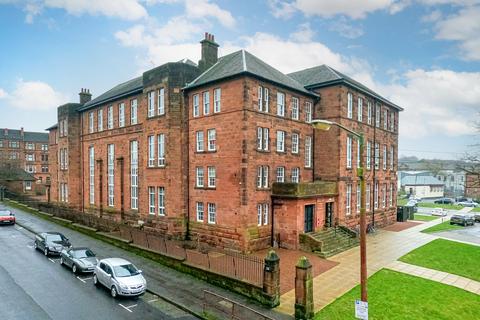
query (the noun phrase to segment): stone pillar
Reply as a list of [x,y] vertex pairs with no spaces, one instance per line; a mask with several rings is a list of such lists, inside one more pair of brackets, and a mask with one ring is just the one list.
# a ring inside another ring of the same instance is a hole
[[300,258],[296,266],[295,289],[295,319],[304,320],[313,319],[314,315],[313,292],[313,287],[312,266],[308,259],[305,256]]
[[263,284],[263,291],[270,299],[270,306],[273,307],[278,306],[280,302],[280,267],[279,265],[280,259],[274,250],[270,250],[265,259],[264,275]]

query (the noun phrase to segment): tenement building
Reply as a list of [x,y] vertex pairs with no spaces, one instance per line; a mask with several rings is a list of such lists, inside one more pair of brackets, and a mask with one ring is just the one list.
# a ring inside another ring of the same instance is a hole
[[20,187],[15,189],[16,192],[20,192],[35,196],[42,197],[46,196],[46,188],[50,182],[49,165],[49,154],[48,143],[49,135],[45,132],[32,132],[24,131],[23,127],[20,130],[4,128],[0,130],[0,170],[9,172],[13,172],[20,168],[30,174],[29,176],[33,176],[33,179],[25,179]]
[[[369,219],[379,225],[393,223],[396,213],[396,167],[398,136],[398,113],[402,109],[354,80],[326,66],[321,66],[286,75],[245,50],[241,50],[218,58],[218,45],[209,33],[201,42],[201,59],[197,65],[188,59],[168,63],[147,71],[140,76],[118,85],[92,100],[89,90],[81,89],[80,103],[71,103],[58,107],[58,124],[50,128],[50,147],[55,156],[50,158],[52,177],[51,200],[76,208],[85,214],[95,214],[132,224],[141,224],[169,237],[196,240],[215,246],[244,251],[250,251],[274,245],[289,248],[299,248],[299,235],[338,225],[354,230],[358,225],[360,195],[356,170],[361,156],[365,159],[367,176],[367,207]],[[311,119],[323,119],[333,121],[365,135],[365,153],[360,156],[355,138],[335,128],[325,132],[312,128]]]

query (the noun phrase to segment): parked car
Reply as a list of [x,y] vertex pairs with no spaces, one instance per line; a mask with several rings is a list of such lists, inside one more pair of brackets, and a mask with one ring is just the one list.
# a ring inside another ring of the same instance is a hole
[[455,200],[455,202],[458,202],[456,203],[461,202],[467,201],[471,200],[465,197],[461,196],[460,197],[456,197]]
[[474,225],[475,221],[473,215],[465,214],[455,214],[451,217],[450,222],[451,225],[456,224],[464,226],[473,225]]
[[115,298],[118,296],[138,296],[144,294],[147,286],[145,278],[142,275],[142,271],[136,268],[133,264],[126,260],[121,258],[107,258],[99,261],[94,271],[93,282],[97,287],[100,283],[101,284],[109,289],[111,296]]
[[37,234],[35,238],[34,245],[35,249],[43,251],[46,257],[50,254],[60,255],[61,251],[66,248],[70,248],[71,244],[68,239],[62,234],[58,232],[42,232],[44,233]]
[[445,209],[441,208],[434,208],[433,210],[432,208],[431,215],[436,216],[445,216],[447,215],[447,211]]
[[93,272],[95,268],[98,263],[95,253],[88,248],[83,247],[74,248],[66,249],[62,250],[60,257],[60,264],[71,268],[73,273],[75,274],[78,272],[82,273],[87,272]]
[[0,209],[0,225],[10,224],[13,225],[16,223],[16,219],[14,214],[9,210],[4,209]]
[[466,201],[458,202],[457,203],[457,204],[465,207],[478,207],[479,205],[478,203],[471,200]]
[[440,198],[442,199],[438,199],[433,202],[436,204],[452,204],[455,202],[452,199],[448,198]]
[[475,215],[474,213],[474,218],[475,222],[480,222],[480,213],[476,213]]
[[418,202],[422,201],[422,198],[415,196],[411,195],[409,198],[409,200],[414,200]]

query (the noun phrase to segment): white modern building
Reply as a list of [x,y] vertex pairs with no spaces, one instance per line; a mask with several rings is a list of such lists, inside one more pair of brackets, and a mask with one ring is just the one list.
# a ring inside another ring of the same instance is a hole
[[443,182],[432,176],[426,175],[405,175],[401,180],[401,188],[408,194],[421,198],[440,198],[444,196],[444,190],[445,186]]

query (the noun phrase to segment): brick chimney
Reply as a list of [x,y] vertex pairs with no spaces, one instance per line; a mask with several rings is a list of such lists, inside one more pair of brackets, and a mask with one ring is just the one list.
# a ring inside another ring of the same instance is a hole
[[24,137],[24,129],[25,128],[21,127],[20,133],[22,140]]
[[200,40],[201,46],[201,58],[198,63],[198,66],[201,72],[203,72],[209,68],[217,62],[218,58],[218,49],[219,45],[214,41],[214,35],[205,32],[205,37],[201,42]]
[[80,94],[79,92],[80,104],[84,104],[90,101],[92,96],[92,95],[89,90],[90,89],[86,89],[82,88]]
[[8,128],[4,128],[4,135],[7,136],[8,136]]

